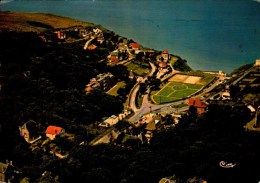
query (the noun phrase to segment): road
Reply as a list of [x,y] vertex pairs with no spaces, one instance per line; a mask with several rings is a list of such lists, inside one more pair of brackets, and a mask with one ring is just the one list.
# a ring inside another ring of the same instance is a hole
[[94,38],[95,40],[95,36],[94,35],[91,39],[86,42],[83,49],[86,50],[88,47],[90,43]]
[[130,98],[129,105],[133,112],[136,113],[138,110],[136,106],[136,103],[135,103],[137,92],[138,92],[140,87],[138,82],[133,88],[131,92],[130,93]]
[[[152,111],[156,111],[162,109],[164,109],[164,111],[169,113],[176,112],[182,112],[188,110],[189,106],[187,106],[179,108],[172,108],[171,106],[183,104],[183,100],[175,102],[173,102],[165,104],[151,104],[149,101],[148,96],[150,94],[146,94],[143,96],[143,100],[141,108],[135,111],[135,113],[128,121],[132,123],[133,123],[139,120],[139,118],[145,114],[146,114]],[[148,93],[150,92],[149,90]]]

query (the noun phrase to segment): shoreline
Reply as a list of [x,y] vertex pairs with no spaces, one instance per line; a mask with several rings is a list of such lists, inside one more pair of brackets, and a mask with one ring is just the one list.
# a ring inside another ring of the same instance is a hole
[[[40,27],[34,26],[29,23],[28,19],[33,22],[34,21],[38,23],[46,24],[46,26],[49,26],[53,28],[51,29],[58,29],[67,28],[75,26],[100,26],[94,23],[90,23],[86,21],[82,20],[80,20],[69,17],[53,14],[47,13],[43,13],[23,12],[1,11],[0,12],[0,16],[3,17],[0,21],[0,31],[6,31],[29,32],[34,32],[45,31],[50,30],[42,27]],[[188,59],[187,61],[189,66],[194,70],[202,71],[203,72],[215,72],[222,71],[222,69],[220,68],[215,70],[213,69],[196,69],[194,68],[199,68],[199,63],[192,64]],[[229,72],[225,72],[224,70],[225,73],[230,74],[239,67],[242,66],[240,65],[240,66],[234,68]],[[172,53],[170,54],[176,55],[179,57],[183,59],[183,55],[179,56],[179,54]],[[115,32],[106,28],[105,28],[101,25],[101,28],[108,31]],[[150,48],[148,49],[159,50],[157,49],[148,47]],[[128,39],[132,39],[130,38],[126,37]],[[207,62],[210,64],[209,60]],[[253,63],[253,61],[250,63],[249,64]],[[247,64],[242,64],[242,65],[246,65]],[[143,45],[142,42],[141,45]]]

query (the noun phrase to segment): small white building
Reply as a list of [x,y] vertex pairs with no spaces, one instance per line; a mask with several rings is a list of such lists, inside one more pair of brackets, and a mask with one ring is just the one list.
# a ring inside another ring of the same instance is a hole
[[231,100],[231,97],[230,92],[226,91],[221,93],[222,100]]
[[256,112],[255,108],[251,105],[248,105],[247,107],[250,111],[252,113]]
[[114,115],[111,116],[101,123],[100,122],[99,126],[104,127],[109,127],[114,125],[119,122],[119,117]]
[[255,64],[255,66],[260,66],[260,59],[256,59]]

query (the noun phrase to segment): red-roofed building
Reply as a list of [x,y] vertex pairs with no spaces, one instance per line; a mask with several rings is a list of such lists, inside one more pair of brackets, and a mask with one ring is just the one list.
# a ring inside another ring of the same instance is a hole
[[168,65],[167,64],[166,62],[160,62],[159,65],[159,67],[164,68]]
[[87,49],[90,50],[94,50],[98,47],[96,45],[92,44],[90,46],[89,45]]
[[188,102],[188,105],[191,106],[192,106],[196,107],[197,111],[198,114],[202,114],[206,112],[206,110],[207,104],[203,102],[198,98],[190,98]]
[[87,86],[85,89],[86,94],[87,93],[90,92],[93,88],[91,86]]
[[169,59],[169,54],[168,50],[164,50],[162,53],[162,55],[161,55],[164,61],[168,61]]
[[133,49],[139,49],[140,47],[141,46],[137,43],[130,43],[130,47]]
[[55,126],[48,126],[46,130],[46,137],[48,137],[52,140],[57,136],[55,135],[59,135],[66,132],[65,131],[63,128]]
[[168,51],[169,50],[165,50],[164,49],[163,54],[169,54]]
[[115,51],[111,52],[111,54],[110,61],[116,63],[119,61],[119,57],[118,59],[119,55],[119,52],[118,51]]

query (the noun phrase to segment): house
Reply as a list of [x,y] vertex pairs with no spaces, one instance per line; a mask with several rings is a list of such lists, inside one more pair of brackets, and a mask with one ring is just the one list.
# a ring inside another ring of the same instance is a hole
[[119,118],[120,117],[113,115],[111,116],[101,123],[100,122],[99,126],[104,127],[109,127],[115,125],[117,122],[118,124]]
[[231,97],[230,92],[226,91],[224,92],[222,92],[221,95],[222,100],[231,100]]
[[99,44],[102,44],[104,42],[104,38],[103,35],[100,35],[99,37],[98,35],[97,42],[99,42]]
[[165,62],[160,62],[159,65],[160,68],[164,68],[167,67],[167,63]]
[[121,51],[126,51],[127,49],[127,45],[123,43],[119,43],[118,46],[118,50]]
[[97,28],[93,28],[93,32],[96,34],[102,33],[102,31],[101,30]]
[[20,136],[24,138],[26,142],[31,143],[35,142],[36,140],[41,138],[39,134],[39,130],[36,122],[32,120],[29,120],[29,121],[25,123],[21,126],[19,126]]
[[62,40],[66,39],[66,35],[65,32],[61,31],[56,31],[55,33],[57,34],[57,38],[60,40]]
[[98,47],[96,45],[92,44],[86,48],[89,50],[94,50]]
[[93,88],[91,86],[87,86],[85,89],[86,94],[87,93],[90,92]]
[[79,35],[82,37],[86,37],[87,35],[87,30],[85,29],[79,29]]
[[130,43],[130,45],[129,45],[131,49],[138,50],[140,49],[140,45],[137,43]]
[[107,91],[114,86],[116,82],[115,78],[112,74],[108,72],[109,73],[105,73],[97,75],[96,78],[92,78],[89,83],[89,84],[86,85],[85,91],[88,92],[86,91],[91,91],[90,87],[93,88],[98,88],[104,91]]
[[119,53],[116,49],[115,51],[111,52],[110,61],[116,63],[119,61],[118,55],[119,57]]
[[252,105],[248,105],[247,107],[250,111],[251,113],[255,113],[256,111],[256,110]]
[[55,139],[56,136],[61,134],[65,133],[65,130],[63,128],[55,126],[48,126],[46,130],[46,137],[50,138],[51,140]]
[[10,163],[7,159],[6,163],[0,162],[0,182],[7,183],[8,181],[8,183],[12,181],[15,177],[15,175],[19,174],[22,172],[19,169],[14,166],[13,165],[11,160]]
[[133,71],[131,70],[130,70],[128,78],[132,80],[135,78],[135,75]]
[[260,59],[258,59],[255,61],[255,65],[253,66],[260,66]]
[[198,114],[202,114],[206,112],[206,110],[207,104],[203,102],[198,98],[190,98],[188,101],[188,105],[190,106],[194,106],[197,110],[197,112]]
[[169,59],[169,54],[168,50],[164,50],[161,55],[161,56],[166,63]]

